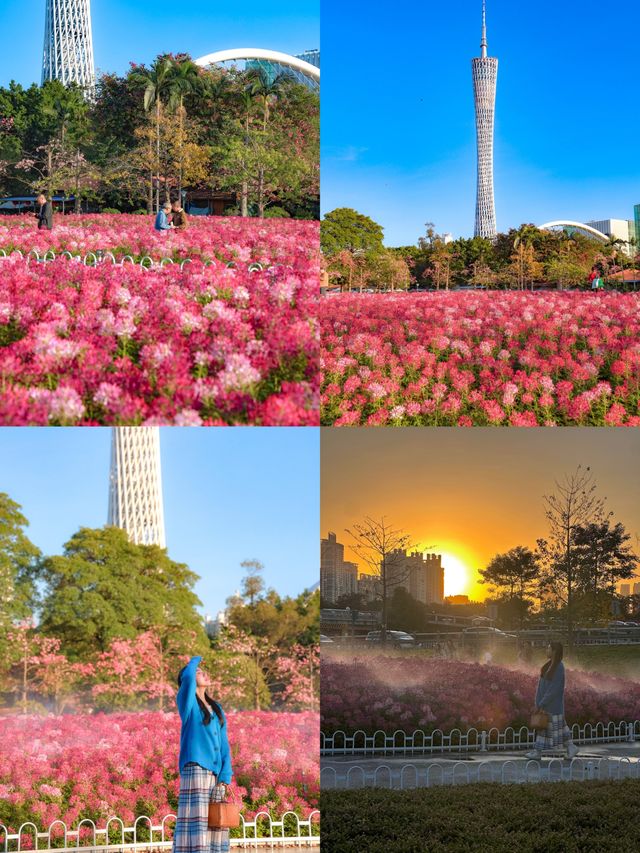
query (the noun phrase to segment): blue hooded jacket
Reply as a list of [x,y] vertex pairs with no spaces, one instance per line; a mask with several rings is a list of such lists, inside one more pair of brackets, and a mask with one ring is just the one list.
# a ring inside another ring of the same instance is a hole
[[181,773],[187,763],[193,762],[214,773],[218,782],[230,784],[232,776],[231,756],[227,734],[226,718],[223,713],[224,725],[221,724],[216,713],[212,711],[209,725],[204,725],[202,712],[196,698],[196,672],[202,657],[194,656],[184,670],[177,698],[177,704],[182,723],[180,741],[179,769]]
[[542,709],[551,715],[564,715],[564,704],[565,670],[562,661],[560,661],[551,679],[542,676],[539,680],[536,696],[536,706]]

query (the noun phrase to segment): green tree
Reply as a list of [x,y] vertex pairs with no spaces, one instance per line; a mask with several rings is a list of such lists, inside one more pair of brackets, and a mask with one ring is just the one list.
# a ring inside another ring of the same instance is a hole
[[256,559],[249,559],[242,561],[241,566],[246,571],[246,575],[242,580],[242,594],[245,599],[248,599],[249,604],[253,606],[264,590],[265,586],[262,574],[264,567],[263,563]]
[[330,257],[344,250],[352,253],[358,250],[362,250],[367,254],[374,255],[383,251],[383,228],[378,224],[368,217],[350,208],[338,208],[326,214],[321,224],[321,245],[325,256]]
[[41,631],[60,639],[62,652],[73,660],[88,660],[95,652],[105,652],[114,638],[130,639],[147,630],[161,631],[177,625],[184,632],[186,652],[193,647],[192,637],[196,636],[198,644],[206,648],[207,643],[200,617],[195,608],[201,603],[192,589],[198,577],[186,565],[172,561],[163,548],[132,544],[125,531],[113,526],[97,530],[82,528],[65,544],[63,555],[46,558],[43,563],[42,577],[46,585],[41,611]]
[[509,610],[518,614],[521,626],[531,602],[531,597],[537,589],[541,571],[537,555],[528,548],[523,546],[518,546],[505,553],[499,554],[492,558],[486,568],[478,570],[481,577],[480,583],[486,584],[510,605]]
[[26,533],[29,522],[22,512],[22,508],[5,493],[0,493],[0,661],[4,661],[7,648],[7,635],[15,624],[31,618],[38,602],[38,593],[36,583],[41,556],[39,549],[31,542]]

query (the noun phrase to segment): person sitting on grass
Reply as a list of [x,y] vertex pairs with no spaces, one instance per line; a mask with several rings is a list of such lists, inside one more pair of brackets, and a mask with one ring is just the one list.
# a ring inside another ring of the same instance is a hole
[[169,219],[171,212],[171,205],[167,200],[158,213],[155,222],[155,230],[159,232],[164,232],[170,230],[174,227],[172,223]]
[[563,645],[558,642],[551,642],[547,648],[548,659],[542,666],[535,700],[536,710],[546,712],[548,720],[546,729],[538,730],[533,750],[526,753],[527,758],[535,760],[541,760],[543,750],[552,750],[565,746],[568,758],[573,759],[578,753],[578,748],[573,742],[571,733],[565,721],[564,708],[565,671],[563,661]]
[[172,223],[175,229],[186,230],[188,227],[188,216],[178,200],[175,200],[172,204]]

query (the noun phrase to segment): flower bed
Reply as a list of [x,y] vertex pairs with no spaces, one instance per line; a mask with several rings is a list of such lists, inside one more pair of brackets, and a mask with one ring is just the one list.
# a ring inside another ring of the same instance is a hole
[[343,294],[324,298],[320,304],[322,392],[322,423],[328,425],[501,425],[524,426],[549,425],[640,425],[640,293],[471,293],[443,292],[435,294]]
[[[180,721],[175,713],[150,712],[133,714],[53,716],[44,718],[13,716],[0,719],[0,824],[5,824],[11,833],[27,820],[45,828],[57,818],[74,827],[80,819],[90,818],[103,828],[109,816],[116,815],[129,825],[143,813],[155,822],[176,811],[179,786],[178,763]],[[318,715],[310,712],[295,713],[239,712],[228,714],[229,735],[235,779],[232,787],[244,798],[244,816],[250,820],[258,810],[268,810],[275,817],[291,809],[304,819],[317,807],[319,794]]]
[[160,233],[153,230],[154,217],[122,214],[96,214],[92,215],[56,215],[53,231],[38,230],[33,216],[0,216],[0,248],[7,253],[17,250],[26,255],[34,249],[42,256],[49,250],[85,256],[88,252],[111,251],[118,259],[128,255],[138,259],[148,256],[156,260],[167,257],[177,261],[188,258],[229,262],[258,262],[264,265],[280,263],[303,267],[320,252],[318,223],[309,221],[248,219],[239,217],[191,217],[188,230]]
[[[377,730],[414,732],[417,728],[427,731],[477,728],[482,729],[527,726],[533,707],[539,671],[426,658],[422,656],[401,657],[380,655],[362,658],[323,658],[321,666],[321,728],[328,735],[340,729],[348,733],[361,729],[371,735]],[[567,669],[566,714],[569,725],[638,719],[640,715],[640,684],[624,679]]]
[[15,256],[0,263],[0,425],[93,424],[217,424],[318,425],[318,345],[315,319],[319,269],[308,242],[303,253],[273,256],[288,263],[273,270],[249,272],[246,265],[230,268],[219,262],[209,267],[197,260],[182,271],[176,266],[148,271],[134,266],[117,267],[107,263],[91,268],[67,259],[28,264]]

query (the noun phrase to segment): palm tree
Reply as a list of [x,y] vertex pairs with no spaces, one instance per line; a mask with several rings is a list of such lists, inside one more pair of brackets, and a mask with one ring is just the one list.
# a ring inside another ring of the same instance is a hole
[[184,119],[185,115],[184,104],[185,96],[197,93],[200,89],[200,69],[190,58],[184,58],[174,64],[171,71],[169,104],[169,108],[173,110],[177,108],[179,119],[179,137],[180,143],[178,189],[180,197],[182,193],[183,159],[184,131]]
[[155,203],[157,212],[160,206],[160,129],[162,105],[163,98],[170,93],[172,86],[174,60],[169,56],[159,56],[154,62],[150,69],[143,68],[132,72],[130,80],[135,88],[144,89],[144,99],[143,104],[145,112],[149,112],[155,105],[156,115],[156,170],[157,178]]

